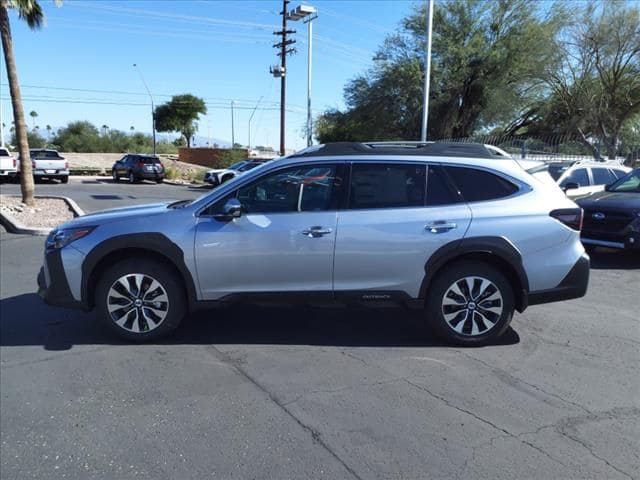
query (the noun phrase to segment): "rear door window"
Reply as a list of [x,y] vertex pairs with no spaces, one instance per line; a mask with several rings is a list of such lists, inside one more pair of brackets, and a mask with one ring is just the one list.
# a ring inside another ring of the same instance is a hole
[[416,207],[425,205],[426,175],[426,166],[422,164],[376,164],[354,163],[352,166],[348,209],[370,209]]
[[616,177],[612,174],[610,170],[606,168],[592,168],[593,182],[594,185],[606,185],[611,183],[616,180]]
[[507,197],[517,192],[519,188],[511,182],[497,175],[490,172],[469,167],[447,166],[445,169],[457,187],[464,200],[468,202],[472,202],[494,200]]
[[455,189],[443,168],[438,166],[428,166],[427,185],[427,206],[433,206],[453,204],[463,200],[457,190]]
[[588,174],[586,168],[580,168],[576,169],[572,172],[561,182],[560,187],[563,188],[570,183],[575,183],[579,185],[579,187],[586,187],[590,185]]

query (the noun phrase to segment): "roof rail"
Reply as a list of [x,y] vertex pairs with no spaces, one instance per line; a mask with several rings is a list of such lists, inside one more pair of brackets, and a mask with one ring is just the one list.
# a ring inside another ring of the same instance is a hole
[[494,154],[482,144],[474,143],[394,141],[389,142],[338,142],[315,146],[290,155],[289,158],[346,155],[401,155],[470,157],[479,158],[496,158]]

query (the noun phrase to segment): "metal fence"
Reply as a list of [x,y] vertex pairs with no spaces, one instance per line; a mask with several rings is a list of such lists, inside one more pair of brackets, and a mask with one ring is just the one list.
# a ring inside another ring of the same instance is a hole
[[[608,160],[605,148],[600,145],[587,146],[584,142],[575,137],[561,135],[548,137],[524,137],[479,135],[474,137],[441,139],[435,141],[483,143],[496,146],[506,151],[514,157],[549,162],[572,162],[581,161]],[[624,144],[619,145],[616,159],[619,163],[631,166],[640,166],[640,143],[632,145]]]

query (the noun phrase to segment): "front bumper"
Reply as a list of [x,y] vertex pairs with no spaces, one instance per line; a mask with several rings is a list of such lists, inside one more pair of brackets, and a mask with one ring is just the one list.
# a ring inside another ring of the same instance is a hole
[[590,271],[590,257],[584,252],[563,280],[554,288],[530,292],[528,293],[527,300],[527,305],[534,305],[554,302],[584,297],[587,291]]
[[38,290],[38,294],[48,305],[55,306],[88,310],[88,305],[75,299],[71,292],[64,270],[60,250],[51,252],[45,254],[44,264],[41,268],[37,278]]

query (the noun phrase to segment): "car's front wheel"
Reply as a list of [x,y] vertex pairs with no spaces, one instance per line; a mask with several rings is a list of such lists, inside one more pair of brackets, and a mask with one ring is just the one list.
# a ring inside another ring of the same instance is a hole
[[61,183],[66,184],[67,184],[69,180],[69,176],[67,175],[68,176],[64,176],[60,177]]
[[437,334],[452,343],[464,346],[481,346],[493,341],[504,333],[512,319],[515,307],[513,290],[506,276],[498,269],[488,264],[475,261],[461,261],[446,267],[441,271],[430,285],[426,300],[426,315]]
[[98,281],[95,293],[95,303],[98,316],[101,322],[124,339],[140,342],[154,340],[167,336],[178,327],[186,312],[186,301],[185,294],[177,274],[165,266],[153,260],[131,258],[119,262],[109,268],[103,273]]

